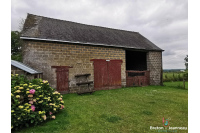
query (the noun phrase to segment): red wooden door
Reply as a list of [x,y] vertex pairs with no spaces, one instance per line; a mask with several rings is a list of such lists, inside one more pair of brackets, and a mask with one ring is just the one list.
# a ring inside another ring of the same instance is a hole
[[69,74],[69,68],[71,67],[65,66],[52,66],[52,68],[56,68],[56,74],[57,84],[57,88],[56,86],[57,91],[62,92],[68,92],[69,90],[69,84],[68,80]]
[[121,87],[121,66],[122,60],[112,60],[98,59],[94,59],[90,61],[94,61],[94,86],[95,90],[100,90],[105,89],[116,88]]
[[108,64],[109,82],[110,83],[109,86],[112,87],[116,88],[118,85],[120,88],[121,84],[121,66],[122,60],[111,60],[107,62]]
[[107,65],[107,64],[106,60],[105,60],[97,59],[99,60],[95,60],[93,64],[94,64],[94,88],[97,90],[101,90],[101,88],[108,86],[108,82],[109,84],[108,80]]

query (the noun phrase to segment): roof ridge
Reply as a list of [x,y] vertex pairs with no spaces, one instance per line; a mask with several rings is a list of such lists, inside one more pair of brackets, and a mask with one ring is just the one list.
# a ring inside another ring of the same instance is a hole
[[141,34],[138,32],[125,30],[114,28],[99,26],[95,25],[85,24],[77,22],[70,21],[56,18],[49,17],[38,15],[28,13],[28,15],[31,15],[44,18],[55,20],[67,22],[78,24],[82,25],[95,27],[108,29],[120,31],[129,32],[134,33],[138,33]]

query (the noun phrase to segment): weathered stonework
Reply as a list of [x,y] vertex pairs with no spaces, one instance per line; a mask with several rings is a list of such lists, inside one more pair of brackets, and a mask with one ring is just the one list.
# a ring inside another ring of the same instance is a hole
[[147,70],[151,71],[150,72],[150,85],[162,85],[162,52],[159,52],[151,51],[147,53]]
[[90,73],[91,75],[88,80],[94,81],[94,70],[93,63],[90,59],[121,59],[123,62],[121,66],[121,74],[122,86],[126,86],[126,78],[125,69],[126,71],[125,62],[125,50],[123,49],[110,47],[94,46],[75,44],[62,43],[50,42],[30,41],[24,40],[23,49],[23,63],[28,65],[38,70],[43,72],[43,79],[48,80],[50,84],[53,88],[56,88],[56,73],[54,68],[51,68],[51,66],[71,66],[74,68],[69,68],[69,86],[70,92],[75,92],[77,89],[75,75],[80,74]]

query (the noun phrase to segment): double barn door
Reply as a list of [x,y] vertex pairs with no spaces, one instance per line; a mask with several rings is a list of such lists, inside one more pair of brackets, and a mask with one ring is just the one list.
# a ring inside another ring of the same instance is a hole
[[94,86],[95,90],[109,89],[120,88],[121,86],[121,68],[122,60],[110,60],[98,59],[94,59],[90,61],[93,61],[94,69]]

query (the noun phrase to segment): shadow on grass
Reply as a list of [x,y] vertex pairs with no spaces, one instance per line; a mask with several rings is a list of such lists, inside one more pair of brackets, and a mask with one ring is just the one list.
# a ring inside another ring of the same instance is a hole
[[99,117],[109,122],[114,123],[119,122],[117,121],[122,120],[122,118],[118,116],[114,115],[111,116],[103,114]]
[[153,104],[157,103],[153,101],[147,103]]
[[144,114],[147,115],[152,115],[153,113],[151,111],[145,110],[141,112]]

